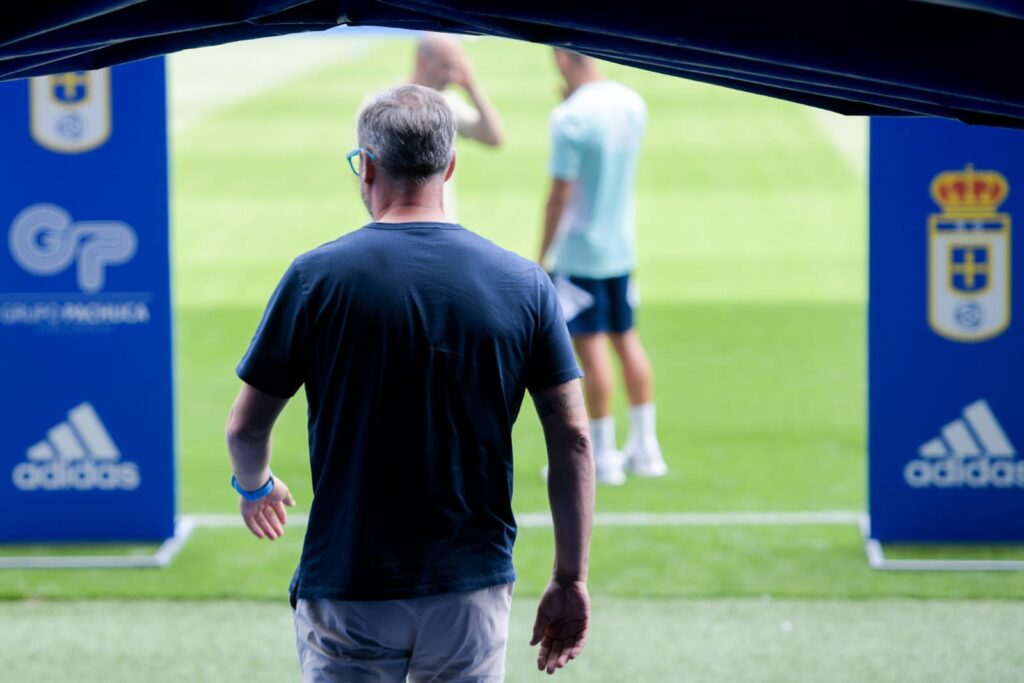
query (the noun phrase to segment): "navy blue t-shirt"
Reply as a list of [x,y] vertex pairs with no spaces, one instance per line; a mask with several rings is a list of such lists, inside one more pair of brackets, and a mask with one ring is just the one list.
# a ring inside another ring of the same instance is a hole
[[301,561],[292,584],[292,597],[360,600],[397,599],[474,589],[515,581],[511,552],[517,529],[511,508],[513,470],[511,432],[527,389],[537,391],[581,377],[552,283],[538,266],[453,223],[371,224],[298,257],[288,269],[272,297],[250,347],[237,369],[239,377],[256,389],[285,399],[306,385],[313,498]]

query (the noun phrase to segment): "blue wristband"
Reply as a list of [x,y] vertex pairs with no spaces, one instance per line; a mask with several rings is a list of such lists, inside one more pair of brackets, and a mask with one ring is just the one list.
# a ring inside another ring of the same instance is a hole
[[271,471],[268,480],[263,486],[253,491],[244,490],[239,484],[234,474],[231,479],[231,485],[246,501],[256,501],[261,499],[270,494],[274,487],[274,477]]

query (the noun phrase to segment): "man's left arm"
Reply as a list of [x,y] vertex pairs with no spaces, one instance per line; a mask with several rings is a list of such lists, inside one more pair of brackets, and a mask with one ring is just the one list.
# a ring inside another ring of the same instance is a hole
[[294,500],[287,486],[270,472],[271,450],[271,433],[275,422],[288,400],[270,395],[244,382],[230,412],[226,429],[227,447],[235,479],[240,488],[248,492],[258,491],[273,480],[271,491],[255,501],[240,496],[240,511],[247,527],[258,539],[267,538],[273,540],[283,535],[287,517],[285,507],[294,506]]

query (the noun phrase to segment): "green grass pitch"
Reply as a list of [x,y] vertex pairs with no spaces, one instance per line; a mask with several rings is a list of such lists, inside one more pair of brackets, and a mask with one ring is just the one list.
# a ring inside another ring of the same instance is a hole
[[[866,198],[862,166],[841,155],[818,116],[806,108],[609,65],[607,74],[639,90],[651,110],[638,185],[640,329],[655,368],[660,437],[671,472],[667,477],[598,490],[598,512],[862,511],[865,507]],[[577,681],[672,680],[713,681],[1014,680],[1024,658],[1010,635],[1024,628],[1024,575],[877,573],[868,569],[854,525],[597,527],[594,536],[591,583],[596,623],[590,648],[558,678]],[[404,39],[355,42],[320,36],[173,57],[172,205],[180,512],[235,513],[222,434],[225,415],[239,383],[233,372],[274,285],[294,256],[367,222],[343,154],[354,146],[354,115],[366,92],[404,80],[411,64],[413,45]],[[0,680],[271,680],[296,678],[285,590],[301,544],[301,525],[273,544],[256,542],[241,528],[200,529],[167,570],[7,571],[0,574]],[[466,44],[479,79],[504,118],[508,143],[499,151],[461,142],[457,178],[461,222],[502,245],[532,257],[537,248],[546,183],[547,115],[557,102],[558,82],[548,48],[479,39]],[[523,528],[515,552],[520,577],[514,609],[508,680],[535,680],[526,643],[531,611],[551,565],[551,530]],[[517,513],[545,512],[545,489],[538,472],[545,459],[539,424],[527,403],[515,428]],[[274,469],[294,490],[301,513],[310,499],[302,396],[290,403],[274,435]],[[627,411],[620,390],[616,405],[622,441]],[[239,660],[255,662],[243,676]]]

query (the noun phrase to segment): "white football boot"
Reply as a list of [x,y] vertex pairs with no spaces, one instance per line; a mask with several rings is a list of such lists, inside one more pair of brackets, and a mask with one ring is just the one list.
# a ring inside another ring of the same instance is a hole
[[596,479],[598,483],[611,486],[620,486],[626,483],[626,474],[624,469],[625,457],[622,451],[614,450],[594,452]]
[[643,440],[630,438],[624,447],[625,459],[624,467],[629,473],[642,478],[654,478],[663,476],[668,473],[668,467],[663,457],[657,440],[651,439]]

